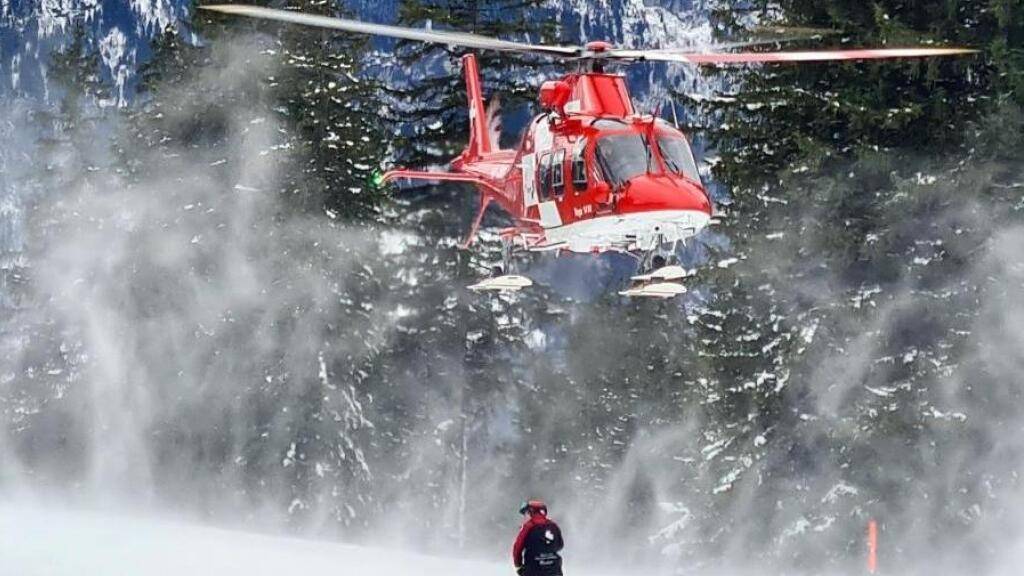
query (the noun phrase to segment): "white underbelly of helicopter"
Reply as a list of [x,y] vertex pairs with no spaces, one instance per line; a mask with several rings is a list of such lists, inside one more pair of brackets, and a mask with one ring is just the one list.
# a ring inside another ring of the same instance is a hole
[[708,225],[711,217],[705,212],[693,210],[663,210],[596,217],[545,230],[545,240],[532,248],[539,250],[564,249],[584,253],[609,250],[645,251],[655,248],[661,243],[670,243],[684,240],[695,235]]

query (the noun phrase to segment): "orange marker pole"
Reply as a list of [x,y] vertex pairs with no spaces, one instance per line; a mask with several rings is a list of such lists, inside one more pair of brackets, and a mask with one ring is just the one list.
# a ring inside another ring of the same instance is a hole
[[877,569],[877,525],[876,521],[872,519],[868,524],[867,542],[868,546],[867,567],[869,574],[875,574]]

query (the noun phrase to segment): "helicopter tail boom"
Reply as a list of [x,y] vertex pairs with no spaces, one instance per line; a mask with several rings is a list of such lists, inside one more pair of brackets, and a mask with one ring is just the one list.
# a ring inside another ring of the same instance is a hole
[[485,179],[480,176],[463,172],[450,172],[397,169],[384,172],[381,183],[387,183],[399,180],[407,180],[431,182],[449,181],[475,184],[481,190],[491,194],[500,194],[501,190]]

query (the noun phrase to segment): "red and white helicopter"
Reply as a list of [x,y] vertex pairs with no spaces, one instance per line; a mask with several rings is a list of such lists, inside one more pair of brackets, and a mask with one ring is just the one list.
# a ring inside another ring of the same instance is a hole
[[464,151],[450,162],[450,172],[397,169],[384,174],[384,180],[456,181],[474,184],[480,194],[480,207],[463,247],[472,243],[488,205],[494,202],[513,218],[514,226],[500,231],[504,249],[504,265],[492,276],[469,288],[477,290],[517,290],[533,284],[528,278],[510,273],[514,251],[569,251],[581,253],[626,252],[639,257],[641,274],[633,277],[634,284],[621,294],[632,296],[672,297],[686,291],[681,281],[688,273],[670,260],[675,246],[700,232],[711,220],[714,207],[703,185],[687,138],[678,128],[654,116],[637,113],[622,74],[604,72],[606,62],[663,61],[694,65],[884,59],[953,55],[976,52],[961,48],[931,47],[814,51],[753,52],[695,52],[682,49],[620,49],[600,40],[581,46],[556,46],[521,43],[458,32],[400,27],[252,6],[231,4],[201,7],[208,10],[373,35],[478,49],[533,54],[573,61],[579,70],[542,84],[538,95],[542,112],[530,122],[517,149],[499,149],[488,128],[476,57],[469,53],[462,58],[468,95],[470,140]]

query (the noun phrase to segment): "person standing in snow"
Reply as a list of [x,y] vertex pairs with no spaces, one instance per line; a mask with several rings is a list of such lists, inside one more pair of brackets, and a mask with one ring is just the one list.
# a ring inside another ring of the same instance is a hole
[[530,500],[522,505],[519,511],[525,518],[513,547],[513,560],[517,573],[521,576],[562,576],[562,560],[559,554],[563,547],[563,539],[559,528],[555,522],[548,517],[545,503],[538,500]]

